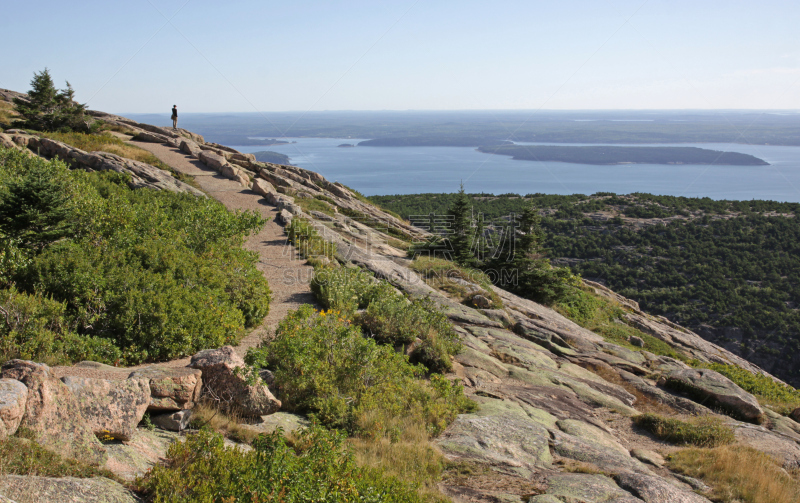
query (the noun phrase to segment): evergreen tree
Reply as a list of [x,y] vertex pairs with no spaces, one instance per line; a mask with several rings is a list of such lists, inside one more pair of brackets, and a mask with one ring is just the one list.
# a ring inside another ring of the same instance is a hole
[[449,236],[450,245],[453,251],[453,260],[460,264],[468,264],[473,261],[472,246],[472,234],[473,230],[471,214],[471,203],[469,198],[466,194],[462,183],[459,191],[453,204],[448,211],[451,225]]
[[31,84],[31,89],[28,93],[28,100],[15,98],[14,103],[17,113],[22,117],[14,122],[14,126],[41,131],[79,131],[90,132],[92,120],[86,115],[86,105],[77,103],[74,99],[75,92],[70,83],[66,82],[67,88],[60,91],[56,89],[49,71],[46,67],[42,72],[35,72]]
[[20,179],[11,179],[0,197],[0,232],[18,241],[22,247],[39,251],[49,244],[73,233],[75,211],[71,192],[65,189],[68,184],[67,168],[62,165],[61,170],[54,170],[43,161],[31,163],[28,169]]

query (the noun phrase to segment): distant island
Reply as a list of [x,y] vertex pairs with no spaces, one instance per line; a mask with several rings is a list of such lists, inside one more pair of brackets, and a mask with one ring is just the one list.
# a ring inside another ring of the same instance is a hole
[[479,151],[492,154],[508,155],[518,160],[549,161],[584,164],[610,165],[627,164],[675,164],[764,166],[770,163],[748,154],[712,150],[694,147],[628,147],[606,146],[560,146],[538,145],[494,145],[478,147]]
[[224,145],[233,146],[262,146],[283,145],[292,143],[296,143],[296,141],[291,142],[284,140],[265,138],[264,139],[238,135],[209,135],[214,142]]
[[358,146],[369,146],[408,147],[431,146],[471,147],[488,146],[513,145],[512,142],[489,137],[467,136],[416,136],[414,137],[403,137],[381,138],[363,141],[358,143]]
[[339,148],[350,148],[355,147],[355,145],[347,143],[343,144],[338,145]]
[[266,162],[275,164],[290,165],[290,158],[286,155],[279,153],[271,151],[261,151],[252,153],[255,155],[257,161],[262,162]]

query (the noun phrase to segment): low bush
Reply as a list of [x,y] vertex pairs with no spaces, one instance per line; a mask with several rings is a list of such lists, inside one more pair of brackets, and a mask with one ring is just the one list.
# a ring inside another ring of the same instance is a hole
[[709,449],[691,448],[678,451],[669,456],[669,469],[701,480],[713,488],[708,496],[715,501],[729,503],[795,503],[800,500],[800,482],[787,473],[775,459],[762,452],[747,446],[733,445]]
[[774,409],[778,412],[787,415],[800,406],[800,391],[788,385],[780,383],[769,377],[761,374],[754,374],[738,366],[715,363],[703,365],[725,376],[746,391],[754,395],[762,405],[767,405]]
[[176,442],[168,449],[166,466],[156,465],[138,484],[149,500],[157,503],[179,501],[188,503],[218,501],[233,501],[252,502],[278,501],[285,503],[325,502],[336,503],[413,503],[421,501],[415,487],[375,470],[357,467],[351,452],[347,449],[342,435],[315,426],[301,432],[291,448],[279,431],[254,440],[253,451],[246,452],[234,447],[225,447],[221,435],[203,431],[189,436],[185,442]]
[[429,286],[446,292],[459,298],[467,304],[472,306],[470,291],[463,282],[472,283],[480,287],[485,295],[492,301],[493,308],[499,309],[503,307],[502,299],[494,292],[490,278],[485,272],[458,265],[454,262],[447,260],[422,256],[413,261],[410,268],[419,273]]
[[356,267],[320,267],[315,269],[314,276],[311,282],[311,288],[317,299],[325,308],[335,310],[352,315],[358,309],[365,308],[369,302],[376,294],[375,290],[380,287],[380,283],[370,274]]
[[[358,268],[346,267],[317,267],[311,287],[320,303],[327,308],[337,311],[352,319],[364,329],[365,333],[380,343],[394,346],[409,345],[420,339],[411,355],[412,362],[424,364],[430,372],[442,373],[452,369],[450,355],[456,354],[460,348],[457,335],[445,315],[428,299],[407,300],[385,281],[375,279],[372,275]],[[355,315],[356,310],[365,308],[365,312]]]
[[284,228],[289,240],[298,250],[303,258],[308,259],[310,263],[315,264],[325,260],[333,260],[336,252],[336,247],[331,243],[323,239],[318,233],[311,223],[305,219],[296,217]]
[[89,360],[116,363],[121,358],[121,351],[109,340],[94,336],[82,336],[70,331],[65,314],[66,304],[34,294],[31,295],[17,291],[13,286],[7,289],[0,289],[0,363],[16,358],[43,362],[51,365],[68,364],[75,361]]
[[391,289],[383,295],[378,296],[370,302],[364,313],[358,316],[358,321],[367,333],[380,343],[396,346],[413,344],[419,339],[416,347],[411,354],[411,360],[425,365],[430,372],[443,373],[452,369],[450,355],[458,353],[460,346],[459,339],[450,322],[431,300],[426,298],[408,300]]
[[674,444],[683,445],[692,445],[702,447],[714,447],[729,444],[735,441],[735,436],[733,430],[719,419],[714,417],[704,417],[692,418],[689,422],[674,418],[670,418],[648,413],[637,416],[633,419],[636,425],[661,439]]
[[419,378],[424,372],[423,368],[409,363],[406,356],[363,336],[361,330],[335,312],[316,312],[307,304],[290,313],[279,325],[274,339],[268,344],[248,352],[246,362],[254,366],[271,370],[280,386],[278,394],[287,410],[314,414],[324,425],[371,437],[392,435],[400,421],[410,417],[424,425],[430,434],[438,434],[459,413],[471,407],[472,402],[466,399],[461,388],[440,377],[431,379],[430,384]]
[[[49,350],[53,359],[61,363],[89,358],[112,364],[128,364],[176,358],[205,348],[238,342],[244,327],[259,323],[268,312],[270,293],[266,280],[256,268],[257,255],[242,248],[243,238],[263,225],[263,218],[252,212],[232,213],[210,198],[146,189],[130,190],[126,176],[115,173],[89,173],[69,170],[63,162],[32,158],[15,149],[0,149],[0,230],[2,234],[0,284],[8,290],[4,295],[18,304],[36,303],[49,312],[60,304],[63,330],[7,329],[6,347],[47,360]],[[15,292],[32,296],[26,301]],[[51,299],[57,303],[50,306],[42,299]]]

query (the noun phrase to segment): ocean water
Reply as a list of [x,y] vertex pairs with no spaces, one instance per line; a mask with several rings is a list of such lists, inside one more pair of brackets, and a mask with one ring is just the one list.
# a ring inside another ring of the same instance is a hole
[[652,146],[690,146],[750,154],[770,162],[770,166],[652,165],[646,164],[605,166],[565,163],[513,160],[508,156],[481,153],[470,147],[368,147],[342,148],[337,146],[344,143],[357,144],[362,139],[310,138],[287,138],[295,143],[262,147],[231,146],[243,152],[269,150],[289,155],[292,164],[318,172],[331,181],[338,181],[367,195],[455,192],[463,181],[466,192],[509,193],[591,194],[597,192],[612,192],[620,194],[643,192],[665,195],[741,200],[760,199],[794,202],[800,202],[800,147],[729,144],[660,144]]

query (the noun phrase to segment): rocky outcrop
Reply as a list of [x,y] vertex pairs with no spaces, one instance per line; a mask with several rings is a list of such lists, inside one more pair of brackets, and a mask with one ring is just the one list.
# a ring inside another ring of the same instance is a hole
[[205,197],[204,193],[185,183],[178,180],[169,173],[148,164],[105,152],[95,152],[89,153],[57,141],[45,138],[29,137],[22,135],[15,135],[11,138],[17,143],[24,142],[28,149],[45,157],[57,157],[82,169],[98,171],[113,171],[130,175],[132,180],[128,184],[133,188],[146,187],[174,192],[183,192],[190,193],[199,197]]
[[202,387],[201,371],[195,369],[178,367],[151,366],[134,371],[129,375],[129,379],[145,379],[149,384],[151,399],[147,411],[174,411],[192,408],[195,402],[199,399]]
[[691,488],[668,482],[664,478],[636,473],[623,473],[616,477],[617,484],[622,488],[628,491],[642,500],[647,503],[710,503],[710,500],[693,492]]
[[103,463],[106,458],[105,450],[87,424],[77,399],[66,385],[58,379],[51,376],[48,366],[27,361],[11,360],[2,366],[2,377],[20,380],[28,389],[25,413],[20,423],[20,427],[25,427],[35,435],[36,441],[46,448],[67,457],[98,465]]
[[154,425],[166,430],[179,432],[184,430],[188,425],[191,418],[192,410],[181,410],[181,411],[159,415],[151,417],[151,420]]
[[603,503],[642,503],[643,501],[621,488],[609,477],[602,475],[598,475],[575,473],[567,473],[551,476],[548,480],[548,486],[546,495],[535,496],[530,499],[529,503],[572,502]]
[[5,378],[0,378],[0,440],[15,433],[20,423],[25,412],[28,394],[28,390],[26,386],[18,380]]
[[267,415],[278,410],[282,403],[275,398],[258,376],[253,376],[253,382],[248,382],[247,376],[242,374],[246,367],[244,360],[237,354],[231,346],[225,346],[219,349],[202,351],[194,355],[191,360],[190,367],[201,370],[204,384],[204,392],[208,394],[224,408],[234,410],[246,417],[255,417]]
[[61,379],[77,399],[79,406],[87,424],[98,437],[112,437],[116,439],[125,441],[130,440],[150,403],[150,392],[149,381],[145,379],[108,380],[66,376]]
[[686,369],[672,372],[667,375],[665,385],[670,388],[686,392],[711,406],[719,407],[735,417],[748,421],[760,424],[764,419],[764,411],[752,395],[743,390],[727,378],[712,370],[706,369]]
[[44,503],[65,503],[69,502],[92,503],[137,503],[141,500],[119,483],[104,477],[84,478],[65,477],[57,478],[33,476],[5,475],[0,478],[0,493],[19,502],[34,501]]

